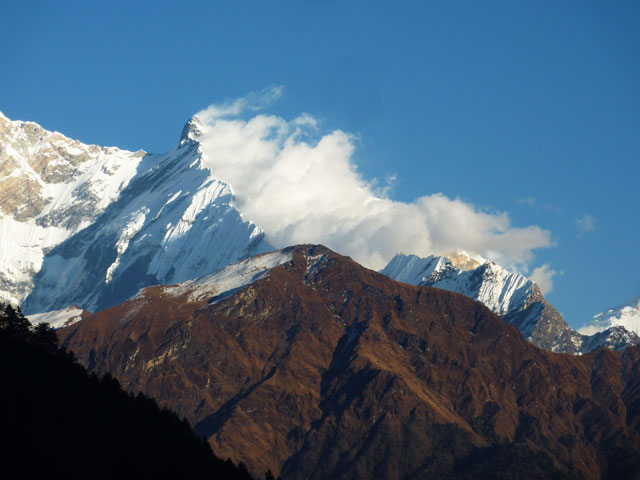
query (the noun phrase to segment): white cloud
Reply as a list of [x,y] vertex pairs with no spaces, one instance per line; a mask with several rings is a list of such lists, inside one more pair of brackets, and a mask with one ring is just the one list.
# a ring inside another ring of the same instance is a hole
[[561,274],[564,272],[552,269],[550,263],[546,263],[536,268],[535,268],[529,276],[529,279],[537,283],[541,291],[545,295],[553,291],[553,277],[556,275]]
[[550,233],[536,226],[518,228],[511,226],[507,213],[487,212],[459,199],[451,199],[440,193],[423,196],[410,203],[397,202],[387,198],[396,179],[392,175],[381,189],[376,181],[367,181],[362,177],[353,161],[355,138],[339,129],[319,136],[316,121],[306,113],[290,122],[278,116],[258,114],[249,119],[236,118],[242,111],[254,111],[271,102],[281,94],[281,89],[267,89],[261,93],[223,104],[211,106],[197,115],[205,124],[199,137],[207,164],[214,176],[228,182],[233,188],[236,205],[246,218],[255,222],[265,230],[271,242],[278,247],[301,243],[321,243],[374,269],[382,268],[397,252],[411,253],[423,256],[460,249],[476,252],[508,267],[525,266],[532,260],[532,250],[550,245]]
[[585,214],[573,221],[578,231],[578,239],[584,234],[591,231],[595,230],[595,218],[588,214]]
[[516,203],[530,207],[535,209],[538,211],[543,211],[552,212],[558,214],[562,214],[562,209],[555,205],[547,203],[540,203],[537,198],[532,196],[516,199]]
[[535,197],[527,197],[521,198],[516,200],[517,203],[520,204],[526,205],[531,207],[535,207],[537,202]]
[[246,96],[237,99],[229,100],[217,105],[211,105],[207,108],[199,112],[196,116],[204,123],[210,123],[220,118],[237,116],[246,111],[258,111],[267,108],[281,97],[284,88],[281,86],[270,86],[258,92],[254,92]]

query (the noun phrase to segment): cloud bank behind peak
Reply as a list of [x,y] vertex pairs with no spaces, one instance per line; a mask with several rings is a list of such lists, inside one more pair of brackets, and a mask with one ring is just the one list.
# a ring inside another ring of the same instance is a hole
[[260,92],[235,100],[211,106],[196,115],[204,123],[199,137],[206,164],[215,177],[228,182],[233,188],[236,205],[246,218],[258,224],[264,229],[272,244],[279,247],[301,243],[321,243],[373,269],[380,269],[398,252],[420,255],[440,254],[457,249],[472,251],[511,268],[526,269],[533,256],[533,249],[550,246],[550,232],[537,226],[513,227],[507,213],[486,212],[472,204],[437,193],[423,196],[409,203],[395,201],[386,197],[375,180],[367,181],[359,172],[353,160],[355,137],[340,130],[318,133],[316,119],[305,113],[290,121],[278,116],[256,113],[278,99],[282,92],[282,87],[271,87]]

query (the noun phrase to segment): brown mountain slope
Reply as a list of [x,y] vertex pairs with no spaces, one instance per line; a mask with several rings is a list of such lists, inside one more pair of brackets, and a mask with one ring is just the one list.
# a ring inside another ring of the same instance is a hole
[[92,371],[113,373],[126,388],[142,391],[187,417],[200,433],[208,436],[217,455],[247,462],[254,473],[270,470],[287,478],[640,478],[640,377],[637,346],[620,353],[603,350],[581,357],[545,352],[529,344],[519,332],[481,305],[459,294],[395,282],[321,246],[301,246],[286,250],[293,259],[270,271],[268,276],[213,302],[189,300],[189,288],[183,287],[179,296],[165,287],[149,287],[138,298],[98,313],[59,333],[63,341]]

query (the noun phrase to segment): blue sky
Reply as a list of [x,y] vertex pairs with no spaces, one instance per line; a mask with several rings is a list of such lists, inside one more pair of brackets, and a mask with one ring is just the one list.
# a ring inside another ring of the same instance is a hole
[[185,120],[203,108],[278,84],[284,86],[282,95],[267,111],[291,121],[305,111],[317,119],[321,133],[338,129],[355,135],[353,159],[364,179],[397,177],[390,198],[403,202],[440,192],[491,213],[507,211],[515,228],[536,225],[550,232],[552,247],[536,249],[530,268],[546,264],[559,273],[553,277],[553,291],[546,296],[574,327],[585,323],[593,314],[640,294],[639,221],[640,133],[640,3],[634,2],[361,2],[239,2],[65,2],[3,2],[0,6],[0,108],[9,118],[34,121],[84,142],[161,152],[174,147]]

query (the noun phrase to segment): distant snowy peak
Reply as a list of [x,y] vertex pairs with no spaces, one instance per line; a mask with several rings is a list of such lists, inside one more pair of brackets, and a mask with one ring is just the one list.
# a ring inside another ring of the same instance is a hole
[[580,349],[580,353],[587,353],[601,347],[605,347],[614,350],[622,350],[630,346],[640,344],[640,337],[637,333],[622,326],[614,326],[592,334],[583,335]]
[[561,316],[544,298],[536,283],[520,274],[511,272],[493,262],[465,252],[455,252],[451,255],[421,258],[414,255],[397,254],[381,272],[399,281],[416,285],[431,286],[464,294],[482,303],[519,329],[527,339],[537,346],[551,351],[575,354],[582,354],[604,346],[616,350],[640,343],[640,337],[633,332],[633,326],[640,326],[639,298],[620,307],[596,316],[599,322],[597,329],[577,332],[569,327]]
[[496,264],[479,256],[460,251],[446,256],[431,256],[423,258],[413,255],[397,254],[381,272],[399,281],[416,285],[427,285],[461,293],[471,297],[483,303],[496,313],[500,315],[504,315],[520,308],[525,298],[531,296],[534,288],[534,282],[519,274],[510,272]]
[[423,258],[413,255],[409,255],[398,253],[381,272],[382,273],[398,281],[411,284],[418,285],[428,282],[432,275],[445,269],[448,261],[445,257],[430,256]]
[[472,256],[462,251],[457,251],[445,256],[429,256],[424,258],[409,254],[398,253],[381,272],[386,275],[403,282],[416,285],[429,284],[451,277],[457,277],[464,272],[475,269],[487,262],[487,260],[478,256]]
[[611,327],[623,327],[627,330],[640,334],[640,294],[632,299],[614,308],[606,310],[594,316],[590,323],[579,330],[580,333],[590,335],[601,332]]

